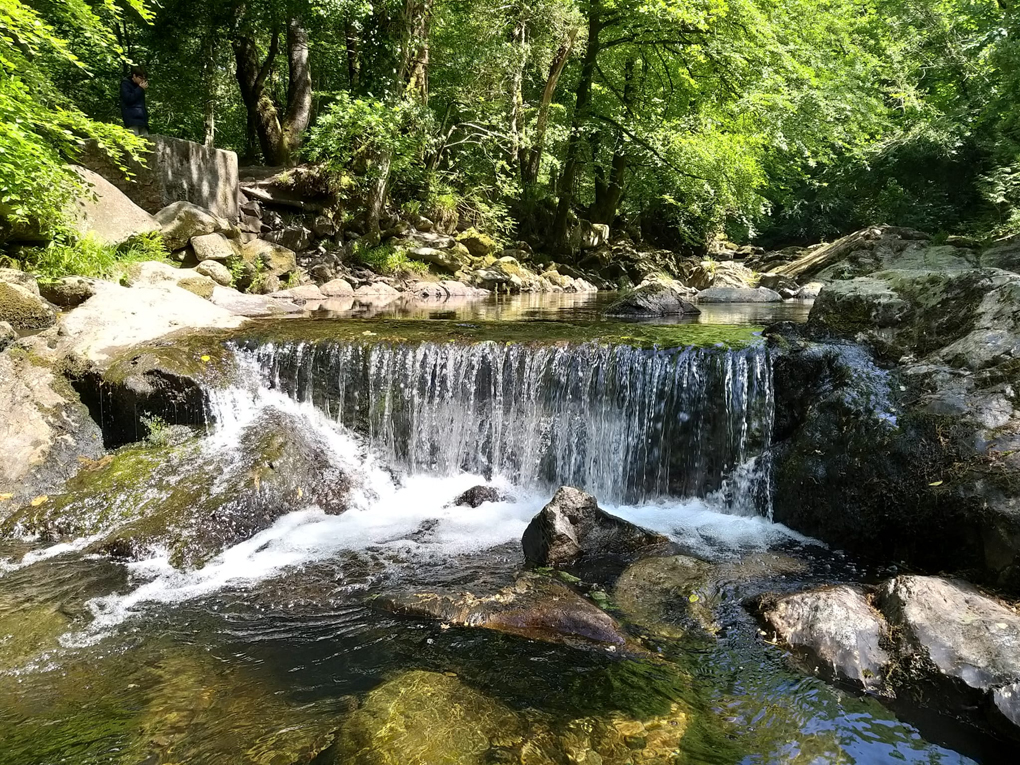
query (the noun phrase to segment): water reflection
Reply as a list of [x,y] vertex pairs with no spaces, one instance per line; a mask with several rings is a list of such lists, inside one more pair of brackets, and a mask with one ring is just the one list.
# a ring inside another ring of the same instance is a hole
[[[603,292],[599,293],[531,293],[509,296],[490,296],[483,298],[456,297],[440,300],[385,296],[331,299],[306,304],[306,315],[325,318],[370,318],[447,319],[501,321],[535,320],[596,321],[602,319],[603,310],[618,297],[617,293]],[[663,324],[711,324],[766,325],[780,321],[805,322],[813,301],[794,300],[777,303],[702,304],[700,315],[653,317],[635,320]]]

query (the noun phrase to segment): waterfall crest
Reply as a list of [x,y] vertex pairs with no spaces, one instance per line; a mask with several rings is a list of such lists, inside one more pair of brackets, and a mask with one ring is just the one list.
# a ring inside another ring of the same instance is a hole
[[344,341],[249,343],[238,350],[257,370],[263,384],[312,405],[361,435],[386,458],[414,473],[449,474],[464,471],[505,478],[525,487],[576,485],[609,502],[642,503],[665,497],[722,495],[735,512],[747,513],[759,493],[764,471],[756,459],[770,442],[773,414],[771,363],[765,348],[651,350],[595,343],[554,345],[483,343],[371,343]]

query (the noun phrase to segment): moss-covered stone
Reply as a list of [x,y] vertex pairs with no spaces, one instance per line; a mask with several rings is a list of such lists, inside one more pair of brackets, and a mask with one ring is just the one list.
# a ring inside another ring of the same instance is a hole
[[465,246],[472,256],[479,257],[484,257],[492,254],[497,248],[496,242],[488,235],[480,232],[473,228],[470,228],[457,236],[457,241],[461,244]]
[[39,296],[22,286],[0,280],[0,321],[5,321],[18,330],[29,330],[42,329],[50,326],[56,321],[56,314]]

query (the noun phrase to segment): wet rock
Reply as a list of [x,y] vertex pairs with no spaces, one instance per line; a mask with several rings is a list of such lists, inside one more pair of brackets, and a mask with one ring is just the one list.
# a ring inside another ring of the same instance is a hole
[[967,583],[929,576],[901,576],[887,582],[879,592],[879,606],[900,637],[900,654],[915,674],[928,675],[957,690],[969,690],[990,696],[995,689],[1020,681],[1020,616]]
[[194,237],[189,241],[198,262],[209,261],[217,261],[224,262],[239,256],[239,248],[234,241],[219,233],[214,233]]
[[289,300],[280,300],[261,295],[246,294],[230,288],[218,286],[214,289],[210,302],[236,316],[255,318],[285,315],[304,312],[302,308]]
[[371,303],[386,303],[399,298],[400,294],[395,288],[383,282],[377,282],[370,284],[366,284],[359,287],[354,291],[354,297],[361,301]]
[[547,576],[524,574],[513,585],[487,597],[468,594],[419,593],[383,596],[373,601],[374,605],[396,613],[436,619],[448,624],[489,629],[545,642],[591,647],[625,648],[629,641],[616,620],[565,585]]
[[39,295],[17,284],[6,282],[0,282],[0,321],[5,321],[16,329],[25,330],[41,329],[51,326],[56,320],[56,314]]
[[845,585],[819,589],[767,600],[763,608],[763,616],[766,622],[787,645],[805,652],[814,660],[840,677],[872,690],[882,688],[892,658],[883,646],[889,640],[889,628],[884,619],[870,604],[860,588]]
[[530,564],[541,566],[559,566],[572,564],[583,558],[607,556],[620,557],[671,549],[672,543],[667,537],[644,529],[607,513],[599,508],[595,497],[572,487],[561,487],[542,511],[532,519],[525,531],[522,540],[525,557]]
[[509,496],[504,492],[494,487],[485,485],[479,485],[467,490],[457,497],[453,502],[454,506],[477,508],[486,503],[504,502],[509,500]]
[[156,548],[168,549],[172,565],[183,569],[200,567],[223,550],[253,537],[287,514],[314,505],[333,515],[346,510],[351,480],[342,467],[343,461],[317,434],[311,433],[299,418],[268,408],[241,429],[236,444],[209,454],[198,439],[164,445],[150,436],[150,444],[125,448],[87,465],[68,482],[66,492],[38,506],[24,506],[2,523],[6,534],[15,529],[62,539],[90,536],[98,538],[89,550],[134,559],[148,556]]
[[75,308],[96,294],[95,280],[72,276],[68,276],[54,281],[44,281],[39,284],[40,293],[46,300],[55,305],[65,308]]
[[698,293],[697,298],[700,303],[761,303],[782,302],[782,297],[777,292],[763,287],[754,288],[720,287],[711,287]]
[[203,276],[207,276],[219,285],[228,287],[232,284],[233,276],[226,266],[222,263],[215,260],[207,260],[202,262],[195,268],[195,272]]
[[996,712],[1002,717],[1002,722],[1011,727],[1012,731],[1020,731],[1020,681],[994,690],[993,701]]
[[354,294],[354,290],[350,283],[342,279],[333,279],[320,286],[321,293],[327,297],[349,297]]
[[233,228],[228,220],[217,216],[205,209],[189,202],[179,201],[171,204],[156,213],[155,218],[160,226],[164,242],[171,253],[186,246],[192,238],[215,233],[233,233]]
[[652,281],[644,283],[632,292],[623,296],[606,309],[606,314],[612,316],[629,316],[695,315],[701,313],[692,302],[693,292],[674,281]]
[[268,294],[271,298],[280,298],[296,302],[321,301],[325,296],[318,286],[314,285],[304,285],[283,290]]

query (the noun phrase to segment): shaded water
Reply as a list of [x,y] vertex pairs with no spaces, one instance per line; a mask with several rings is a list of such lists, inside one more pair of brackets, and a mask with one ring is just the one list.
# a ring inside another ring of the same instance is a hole
[[[242,352],[251,374],[247,385],[211,393],[216,423],[188,468],[218,467],[265,413],[282,412],[325,443],[359,488],[347,512],[333,517],[312,506],[286,515],[250,539],[226,549],[197,571],[176,571],[158,546],[132,564],[32,540],[7,540],[0,547],[0,668],[0,763],[305,764],[363,709],[373,710],[373,693],[424,669],[482,695],[557,755],[540,761],[487,738],[480,751],[457,762],[573,762],[563,748],[582,722],[657,719],[680,705],[692,720],[676,751],[648,763],[966,763],[971,759],[925,739],[873,699],[851,695],[792,669],[781,650],[762,642],[742,602],[760,592],[863,577],[850,563],[769,521],[753,494],[768,474],[756,457],[771,428],[771,378],[764,350],[642,351],[597,345],[545,347],[324,343],[247,346]],[[554,483],[569,481],[597,491],[606,510],[673,537],[687,552],[723,565],[713,603],[718,636],[691,631],[651,633],[615,608],[611,580],[588,583],[581,592],[611,609],[648,648],[647,658],[621,656],[390,615],[373,606],[375,595],[437,587],[487,594],[507,585],[524,566],[519,540],[528,520],[547,502]],[[512,497],[473,509],[450,505],[459,492],[488,479]],[[463,713],[428,696],[415,699],[438,730]],[[787,565],[748,576],[742,565],[776,553]],[[153,475],[153,483],[175,479],[168,461]],[[1000,761],[971,741],[982,761]],[[639,754],[647,742],[639,737],[630,743]],[[396,761],[433,763],[424,756]]]

